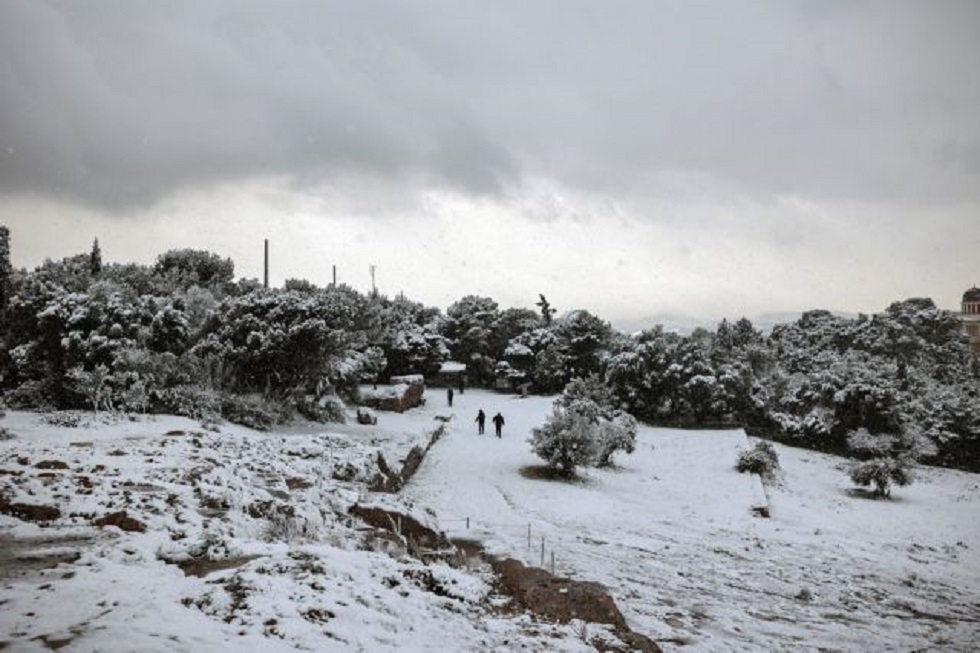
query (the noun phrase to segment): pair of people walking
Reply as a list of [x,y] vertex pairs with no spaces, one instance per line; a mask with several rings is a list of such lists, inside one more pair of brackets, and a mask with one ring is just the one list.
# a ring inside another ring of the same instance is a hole
[[[495,433],[498,438],[502,438],[502,427],[505,422],[505,420],[499,411],[491,420],[494,424],[495,428]],[[482,409],[480,409],[475,420],[478,425],[478,434],[484,434],[486,415]]]

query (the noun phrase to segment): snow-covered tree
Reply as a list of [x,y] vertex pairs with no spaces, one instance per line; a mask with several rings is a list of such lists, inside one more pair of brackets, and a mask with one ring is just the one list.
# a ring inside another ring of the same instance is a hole
[[542,427],[533,430],[529,441],[533,451],[550,465],[564,474],[571,475],[577,466],[588,465],[602,467],[611,466],[614,453],[621,451],[632,453],[635,449],[637,427],[636,420],[630,415],[615,407],[613,394],[597,375],[586,378],[573,379],[554,403],[553,413]]
[[95,238],[89,258],[89,268],[90,274],[94,277],[98,276],[102,271],[103,267],[101,250],[99,244],[98,238]]
[[605,358],[612,334],[611,325],[585,310],[576,310],[565,315],[554,324],[555,332],[563,346],[564,353],[567,357],[566,364],[569,379],[576,376],[583,377],[600,371]]
[[849,448],[862,459],[850,465],[848,472],[853,482],[861,486],[875,485],[874,495],[878,497],[890,498],[891,485],[905,486],[911,484],[915,478],[915,468],[919,459],[924,455],[934,453],[934,447],[927,441],[915,434],[907,433],[897,435],[887,434],[873,435],[863,428],[855,431],[849,435],[847,440]]
[[544,294],[539,294],[539,301],[535,304],[539,307],[541,315],[541,320],[546,327],[551,325],[553,317],[556,311],[547,300]]
[[203,250],[183,249],[174,249],[166,252],[158,257],[153,269],[153,275],[169,284],[166,290],[184,290],[195,285],[211,289],[218,289],[234,280],[234,262],[229,258],[222,258],[217,254]]
[[[500,316],[497,303],[489,297],[468,295],[451,305],[446,312],[446,317],[443,323],[443,334],[447,338],[453,359],[466,363],[468,367],[468,374],[473,382],[485,384],[491,382],[496,361],[495,355],[494,328]],[[498,355],[503,355],[501,350]]]
[[529,309],[519,308],[508,308],[501,311],[498,317],[491,327],[491,340],[488,355],[496,360],[504,359],[506,350],[511,342],[518,337],[541,326],[541,321],[538,315]]
[[392,376],[417,373],[428,375],[437,373],[442,362],[451,358],[448,344],[441,332],[442,318],[438,310],[410,300],[402,295],[396,296],[393,300],[379,294],[369,296],[365,310],[365,330],[367,343],[381,349],[387,364],[378,376],[381,381]]
[[634,417],[624,412],[618,411],[609,419],[600,419],[595,436],[595,445],[594,464],[598,467],[608,467],[613,465],[613,456],[621,451],[631,455],[635,450],[637,431],[637,423]]
[[193,348],[198,356],[214,356],[232,372],[233,389],[285,393],[313,386],[319,380],[330,375],[351,354],[356,336],[345,328],[349,323],[347,311],[352,310],[335,295],[260,290],[242,297],[233,297],[224,302],[206,337]]
[[100,407],[111,409],[111,403],[108,399],[108,392],[111,376],[109,368],[102,364],[98,364],[89,372],[79,365],[69,370],[67,376],[72,389],[85,397],[94,411],[97,416]]
[[316,285],[306,279],[294,278],[290,278],[285,280],[282,288],[287,291],[310,292],[314,292],[318,289]]
[[554,405],[552,413],[543,426],[532,429],[532,433],[528,441],[534,453],[545,461],[551,467],[568,476],[573,475],[578,466],[590,464],[596,457],[596,432],[598,424],[597,408],[593,402],[581,402],[581,404],[566,406]]

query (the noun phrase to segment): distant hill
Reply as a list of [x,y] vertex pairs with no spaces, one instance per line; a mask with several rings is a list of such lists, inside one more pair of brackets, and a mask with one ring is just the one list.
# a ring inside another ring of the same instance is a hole
[[[613,322],[613,326],[619,331],[632,334],[661,325],[667,332],[676,332],[682,335],[687,335],[699,327],[714,331],[723,317],[697,317],[685,314],[669,313],[659,313],[638,319]],[[775,325],[794,322],[799,319],[803,311],[785,311],[781,312],[769,312],[748,317],[756,328],[765,333],[769,332]],[[837,311],[832,311],[835,315],[849,319],[857,317],[856,313]],[[742,315],[726,316],[730,323],[743,317]]]

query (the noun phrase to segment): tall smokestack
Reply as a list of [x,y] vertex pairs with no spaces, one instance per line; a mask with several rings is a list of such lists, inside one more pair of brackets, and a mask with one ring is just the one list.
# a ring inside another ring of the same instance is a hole
[[336,265],[332,265],[332,279],[333,277],[332,285],[336,287],[337,280],[337,276]]
[[264,243],[264,287],[267,288],[269,287],[269,240],[265,238]]

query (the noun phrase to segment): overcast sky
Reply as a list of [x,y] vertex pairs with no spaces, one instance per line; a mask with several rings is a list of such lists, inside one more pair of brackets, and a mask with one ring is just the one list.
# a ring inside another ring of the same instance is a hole
[[504,306],[531,306],[541,292],[560,309],[587,308],[618,324],[668,312],[714,317],[817,308],[872,312],[908,296],[929,296],[951,309],[980,273],[980,3],[817,0],[810,2],[423,1],[157,0],[0,1],[0,223],[11,227],[13,264],[27,266],[87,250],[98,236],[106,260],[149,262],[171,247],[207,248],[234,259],[239,276],[262,277],[262,239],[271,239],[273,284],[295,276],[326,284],[336,264],[340,281],[370,289],[369,264],[376,264],[379,291],[407,295],[443,308],[465,294],[489,294]]

